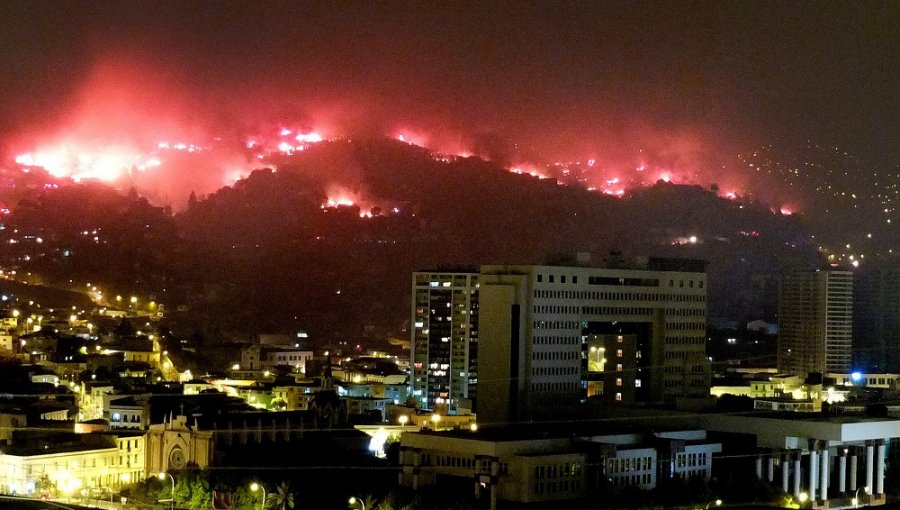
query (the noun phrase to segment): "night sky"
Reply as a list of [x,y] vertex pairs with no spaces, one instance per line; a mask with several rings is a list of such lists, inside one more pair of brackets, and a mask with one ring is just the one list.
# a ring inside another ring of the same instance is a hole
[[99,71],[107,87],[120,78],[126,92],[102,93],[108,108],[167,116],[213,129],[231,122],[249,123],[284,117],[329,123],[343,130],[388,130],[400,125],[426,130],[435,138],[458,138],[469,144],[483,136],[497,137],[546,157],[583,157],[593,151],[630,152],[654,145],[700,143],[706,151],[733,154],[749,146],[773,142],[801,145],[808,139],[827,145],[838,145],[878,164],[894,167],[900,156],[900,2],[882,2],[366,2],[41,2],[30,0],[0,4],[0,114],[6,139],[50,128],[90,96]]

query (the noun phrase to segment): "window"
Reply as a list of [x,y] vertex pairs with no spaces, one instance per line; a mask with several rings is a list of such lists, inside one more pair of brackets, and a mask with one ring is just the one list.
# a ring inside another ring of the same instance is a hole
[[538,274],[537,277],[537,282],[541,283],[543,280],[543,276],[542,274]]

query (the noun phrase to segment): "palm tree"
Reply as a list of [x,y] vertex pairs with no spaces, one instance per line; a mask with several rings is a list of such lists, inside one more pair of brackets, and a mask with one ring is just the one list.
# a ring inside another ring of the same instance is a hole
[[289,510],[294,508],[294,495],[290,486],[287,482],[281,482],[273,493],[268,495],[266,503],[266,508],[273,510]]

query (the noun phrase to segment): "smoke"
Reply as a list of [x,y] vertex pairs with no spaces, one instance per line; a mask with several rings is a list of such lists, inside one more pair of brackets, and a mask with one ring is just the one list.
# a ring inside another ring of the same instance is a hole
[[[721,196],[763,196],[769,185],[751,182],[752,174],[734,162],[733,149],[716,134],[693,126],[670,128],[648,124],[636,119],[612,129],[608,120],[599,124],[610,133],[600,137],[594,130],[579,131],[575,125],[556,131],[532,125],[520,126],[511,136],[500,129],[450,122],[453,112],[433,112],[434,119],[409,114],[409,108],[391,109],[384,100],[361,93],[355,102],[337,93],[296,97],[294,87],[280,88],[266,79],[256,83],[251,75],[244,82],[214,86],[201,79],[195,84],[189,71],[125,56],[105,57],[96,63],[74,95],[60,98],[58,114],[47,122],[37,119],[14,138],[8,159],[22,162],[51,161],[53,175],[106,180],[124,190],[132,187],[155,203],[181,209],[192,192],[202,196],[235,182],[257,168],[272,166],[271,154],[295,153],[310,147],[309,140],[387,136],[443,154],[480,157],[525,173],[552,177],[615,195],[661,181],[715,187]],[[332,162],[331,177],[355,195],[353,202],[368,194],[363,172],[352,158]],[[548,119],[548,124],[559,124],[559,119]]]

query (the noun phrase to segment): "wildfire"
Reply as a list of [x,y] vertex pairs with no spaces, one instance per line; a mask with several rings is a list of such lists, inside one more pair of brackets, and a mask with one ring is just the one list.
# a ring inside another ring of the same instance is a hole
[[24,153],[15,157],[15,162],[25,169],[37,167],[42,168],[56,178],[70,178],[76,181],[91,179],[113,182],[132,171],[141,171],[158,166],[162,163],[157,157],[142,155],[133,149],[121,147],[111,147],[101,150],[82,149],[70,144],[41,148],[33,152]]
[[426,147],[427,140],[424,136],[416,134],[411,133],[408,131],[402,131],[395,134],[393,138],[399,141],[407,144],[416,146],[421,147]]
[[546,179],[550,177],[541,171],[536,167],[529,165],[520,164],[512,167],[508,170],[512,173],[523,175],[528,175],[542,179]]

